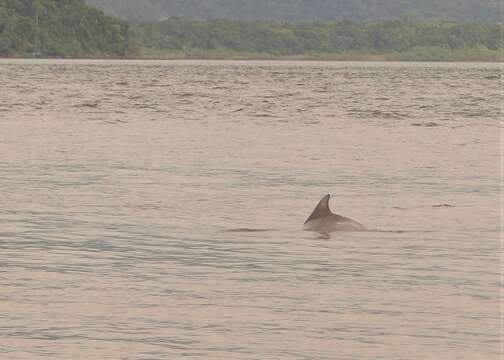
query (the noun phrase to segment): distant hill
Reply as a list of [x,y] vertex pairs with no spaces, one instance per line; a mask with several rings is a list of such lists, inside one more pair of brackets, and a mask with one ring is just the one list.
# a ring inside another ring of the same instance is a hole
[[[504,25],[498,22],[499,7],[497,2],[480,0],[477,6],[470,7],[471,0],[250,0],[10,0],[0,0],[0,57],[54,57],[107,58],[129,57],[146,58],[282,58],[331,59],[479,60],[502,61],[504,46]],[[87,5],[85,1],[106,6],[108,13],[121,15],[136,21],[127,21],[105,15],[102,10]],[[156,18],[161,21],[139,21]]]
[[504,5],[504,0],[86,0],[87,3],[101,8],[108,14],[138,21],[149,20],[157,20],[173,16],[197,19],[221,19],[258,20],[282,20],[292,22],[319,22],[348,20],[358,22],[364,22],[372,20],[391,19],[410,16],[420,19],[446,19],[495,23],[502,20]]
[[0,56],[71,57],[122,57],[126,51],[128,26],[124,21],[106,16],[100,10],[87,6],[83,0],[0,0]]

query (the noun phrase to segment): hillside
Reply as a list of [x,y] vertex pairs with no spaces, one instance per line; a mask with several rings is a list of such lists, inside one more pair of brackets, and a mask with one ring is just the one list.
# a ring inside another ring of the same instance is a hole
[[501,60],[504,46],[504,26],[499,24],[491,24],[467,22],[395,20],[382,20],[357,24],[348,21],[308,24],[296,24],[262,21],[248,22],[237,20],[193,20],[181,18],[171,18],[158,22],[150,22],[137,24],[132,27],[132,38],[143,45],[144,53],[163,58],[213,58],[283,58],[360,59],[368,57],[373,59],[420,60]]
[[[497,23],[423,19],[416,17],[363,21],[321,21],[309,23],[301,23],[271,20],[209,19],[205,20],[179,17],[170,17],[161,21],[141,22],[129,22],[104,15],[102,11],[89,6],[82,0],[0,0],[0,57],[56,57],[111,58],[126,57],[151,58],[267,58],[343,59],[424,60],[477,60],[502,61],[504,45],[504,25]],[[145,15],[158,6],[166,6],[176,1],[162,0],[148,2],[136,1],[146,6],[141,12]],[[268,1],[271,8],[270,17],[286,0]],[[177,2],[181,10],[192,12],[202,11],[203,8],[184,6]],[[365,2],[361,0],[342,2],[325,0],[326,4],[355,4]],[[216,0],[207,0],[205,8],[216,10]],[[236,0],[233,4],[249,6],[254,0],[240,2]],[[260,13],[261,9],[251,10],[247,15],[252,17]],[[313,13],[322,0],[313,0]],[[129,0],[121,0],[122,6],[127,6]],[[224,6],[227,0],[220,0],[219,5]],[[228,7],[229,14],[233,14],[233,7]],[[298,0],[297,5],[303,4],[303,0]],[[197,0],[185,0],[196,4]],[[296,12],[285,12],[294,16]],[[342,5],[341,15],[346,8]],[[388,0],[381,0],[382,5]]]
[[504,0],[85,0],[90,4],[105,10],[106,13],[136,21],[155,20],[175,16],[196,19],[221,19],[260,20],[282,20],[292,22],[318,22],[347,20],[357,22],[385,19],[391,19],[410,16],[420,19],[447,19],[463,21],[474,21],[494,23],[502,20],[502,10],[504,6]]
[[93,8],[86,5],[83,0],[0,0],[0,56],[38,56],[61,57],[120,57],[126,52],[126,41],[128,25],[124,21],[105,16],[102,11]]

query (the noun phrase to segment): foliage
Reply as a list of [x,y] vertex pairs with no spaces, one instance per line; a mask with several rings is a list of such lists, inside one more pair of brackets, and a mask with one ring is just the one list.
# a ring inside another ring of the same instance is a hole
[[[88,7],[83,0],[0,0],[0,56],[91,57],[141,57],[141,51],[144,57],[173,58],[300,58],[339,59],[474,60],[501,60],[504,47],[504,27],[501,23],[463,22],[432,20],[420,20],[410,17],[388,20],[376,20],[360,23],[350,21],[306,23],[292,23],[281,21],[202,20],[172,17],[162,21],[130,24],[124,21],[106,16],[99,10]],[[268,1],[271,6],[283,3],[282,1]],[[305,0],[297,0],[299,6]],[[211,1],[206,5],[211,7]]]
[[441,49],[444,54],[463,49],[487,49],[496,51],[504,48],[504,26],[499,24],[471,23],[473,22],[460,23],[448,21],[414,21],[410,19],[374,21],[362,24],[353,23],[348,21],[310,24],[295,24],[276,22],[248,22],[232,20],[210,20],[206,21],[177,18],[171,18],[160,22],[136,24],[132,29],[134,37],[147,48],[154,49],[158,51],[196,53],[203,51],[240,53],[251,53],[278,56],[283,56],[315,53],[320,54],[371,53],[401,53],[405,52],[423,54]]
[[0,54],[10,56],[24,56],[28,55],[37,56],[64,57],[120,56],[127,52],[128,23],[104,15],[102,11],[89,7],[81,0],[0,0]]

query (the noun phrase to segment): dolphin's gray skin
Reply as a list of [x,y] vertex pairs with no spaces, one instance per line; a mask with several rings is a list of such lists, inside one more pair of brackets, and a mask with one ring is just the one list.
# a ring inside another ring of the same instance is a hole
[[368,230],[365,226],[351,219],[332,213],[329,207],[329,203],[330,195],[328,194],[322,198],[312,213],[305,222],[303,228],[305,230],[318,232],[324,234],[337,231],[364,231]]

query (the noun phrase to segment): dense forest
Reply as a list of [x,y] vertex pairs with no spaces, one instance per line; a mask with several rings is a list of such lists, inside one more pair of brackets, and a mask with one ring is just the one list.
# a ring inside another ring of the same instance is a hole
[[211,19],[266,20],[279,20],[297,23],[302,22],[308,23],[315,22],[340,21],[368,22],[374,20],[395,19],[409,16],[424,20],[445,19],[461,21],[472,21],[493,23],[501,21],[502,14],[500,10],[504,8],[504,0],[85,0],[90,4],[95,5],[105,10],[107,14],[126,18],[133,21],[156,20],[171,17],[182,17],[196,19]]
[[[199,20],[175,17],[153,22],[130,22],[107,16],[101,11],[88,6],[83,0],[0,0],[0,56],[113,58],[124,57],[150,58],[278,58],[335,59],[454,60],[502,60],[504,48],[504,26],[500,23],[478,22],[465,22],[446,20],[423,20],[413,17],[395,19],[354,22],[348,20],[307,23],[295,23],[277,20],[246,21],[242,20],[220,19]],[[283,4],[282,0],[268,2],[272,4]],[[223,5],[227,0],[220,0]],[[166,3],[158,0],[158,4]]]
[[504,26],[500,24],[470,23],[460,23],[448,21],[415,21],[408,19],[375,21],[359,24],[347,21],[339,22],[308,24],[295,24],[276,22],[246,22],[234,20],[210,20],[206,21],[171,18],[160,22],[139,24],[133,28],[134,37],[148,49],[176,53],[182,51],[184,56],[198,56],[212,53],[219,55],[246,53],[279,56],[309,54],[319,57],[324,54],[372,53],[398,53],[423,50],[431,53],[431,59],[436,61],[436,52],[443,54],[459,50],[484,52],[485,50],[494,51],[504,48]]
[[126,52],[128,24],[124,21],[105,16],[102,11],[87,6],[83,0],[0,0],[0,55],[7,56],[38,56],[61,57],[116,57],[121,56]]

